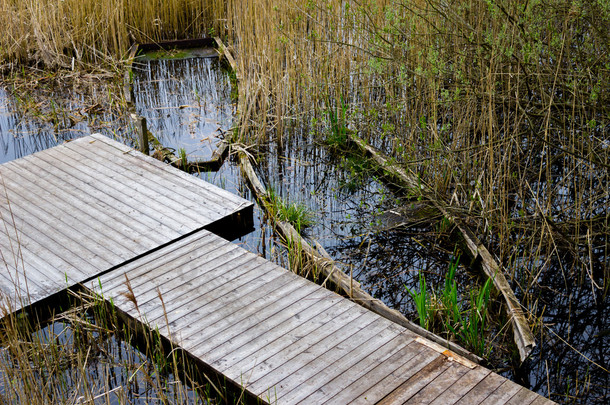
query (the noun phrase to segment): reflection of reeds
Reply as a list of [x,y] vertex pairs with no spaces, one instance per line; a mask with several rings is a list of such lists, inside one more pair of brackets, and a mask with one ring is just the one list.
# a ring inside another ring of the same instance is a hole
[[390,153],[396,161],[408,167],[438,194],[469,214],[471,221],[526,295],[523,303],[529,308],[535,301],[526,293],[536,287],[539,274],[554,266],[590,285],[595,294],[607,295],[610,290],[610,270],[608,266],[610,134],[608,125],[610,93],[609,51],[605,33],[594,28],[610,20],[609,10],[592,1],[582,5],[560,0],[543,5],[532,3],[524,10],[512,1],[487,2],[476,0],[463,5],[434,0],[372,1],[328,2],[322,7],[306,1],[268,5],[257,2],[228,2],[228,35],[233,36],[241,82],[241,133],[260,141],[268,141],[270,133],[281,144],[290,133],[282,126],[296,119],[313,126],[315,133],[336,135],[338,117],[368,141]]
[[[512,0],[452,2],[440,0],[366,0],[313,2],[308,0],[267,2],[234,0],[194,3],[176,13],[179,0],[159,2],[26,0],[1,0],[0,26],[12,35],[0,35],[3,57],[25,59],[31,56],[42,60],[59,53],[64,64],[72,57],[85,61],[104,59],[100,55],[120,56],[131,41],[128,30],[140,43],[206,32],[221,36],[236,57],[239,81],[240,134],[260,143],[271,139],[284,146],[290,135],[288,125],[307,123],[314,134],[343,134],[348,127],[414,172],[431,189],[469,217],[469,223],[502,264],[526,309],[537,308],[537,284],[550,272],[561,273],[567,287],[575,279],[588,285],[598,303],[610,294],[609,240],[610,94],[610,54],[607,30],[610,14],[603,2],[577,2],[565,0],[518,2]],[[58,12],[40,13],[41,7],[54,10],[49,4],[56,4]],[[69,13],[58,9],[65,6],[75,10]]]

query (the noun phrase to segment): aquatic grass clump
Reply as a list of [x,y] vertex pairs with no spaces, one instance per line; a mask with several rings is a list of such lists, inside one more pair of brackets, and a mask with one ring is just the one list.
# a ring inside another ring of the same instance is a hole
[[420,271],[419,276],[419,291],[410,289],[405,286],[405,287],[415,303],[416,308],[418,315],[420,326],[426,329],[429,329],[431,320],[433,317],[431,313],[431,298],[427,289],[425,277]]
[[451,262],[445,278],[443,289],[438,291],[428,289],[425,278],[422,272],[419,273],[419,290],[412,290],[405,286],[415,305],[417,312],[420,326],[437,333],[447,334],[458,341],[474,353],[482,357],[488,357],[492,350],[486,345],[488,330],[490,326],[488,318],[488,309],[491,303],[491,288],[493,284],[491,279],[487,279],[481,288],[472,288],[467,299],[459,296],[455,276],[455,272],[458,266],[460,256],[458,254]]
[[305,204],[294,202],[288,203],[278,196],[274,189],[270,189],[268,194],[269,198],[269,204],[270,212],[280,220],[290,223],[297,231],[302,234],[307,229],[315,224],[315,216]]

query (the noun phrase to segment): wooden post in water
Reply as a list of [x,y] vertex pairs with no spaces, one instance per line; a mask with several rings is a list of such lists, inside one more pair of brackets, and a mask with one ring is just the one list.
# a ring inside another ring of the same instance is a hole
[[144,117],[138,116],[136,118],[136,125],[139,135],[140,151],[148,156],[149,153],[149,140],[146,120]]

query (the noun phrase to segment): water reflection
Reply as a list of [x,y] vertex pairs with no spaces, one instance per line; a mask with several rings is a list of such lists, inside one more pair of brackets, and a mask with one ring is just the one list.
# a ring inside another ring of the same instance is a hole
[[5,89],[0,86],[0,163],[2,163],[31,154],[37,151],[45,149],[58,144],[54,131],[46,125],[41,125],[23,117],[15,113],[16,109],[15,103],[9,97]]
[[[267,157],[259,164],[260,176],[287,200],[304,202],[317,214],[318,222],[310,231],[332,255],[352,269],[353,275],[370,293],[413,319],[417,317],[414,305],[405,288],[418,288],[418,272],[425,274],[431,289],[440,289],[457,241],[450,229],[441,230],[440,217],[429,217],[427,222],[401,229],[383,230],[383,213],[390,209],[411,204],[389,189],[370,171],[357,171],[358,164],[345,155],[337,157],[331,154],[325,146],[316,144],[309,127],[305,124],[282,138],[291,140],[280,148],[272,133],[267,147],[260,151]],[[591,285],[599,282],[604,272],[597,270],[607,268],[607,232],[592,232],[590,256],[583,263],[591,263],[592,276],[583,280],[581,275],[586,273],[572,267],[573,259],[569,257],[569,248],[547,256],[540,256],[537,263],[521,264],[525,274],[518,272],[512,284],[519,298],[531,311],[530,320],[533,324],[538,316],[541,321],[535,329],[537,346],[529,359],[521,366],[515,348],[507,350],[495,346],[490,367],[543,395],[563,403],[607,403],[610,399],[610,311],[610,296]],[[457,282],[463,295],[476,276],[477,262],[472,265],[474,273],[460,266]],[[497,333],[505,337],[510,344],[512,338],[510,330],[491,330],[491,339]],[[538,234],[536,244],[550,242]],[[500,314],[500,327],[508,321]],[[562,242],[555,242],[555,246],[561,249]],[[537,275],[532,282],[531,274]],[[596,224],[604,230],[605,225]]]
[[[198,53],[191,52],[188,59],[141,59],[134,63],[134,90],[136,111],[147,119],[149,129],[160,141],[164,146],[178,151],[184,147],[189,160],[209,159],[226,131],[230,130],[233,124],[234,108],[231,97],[231,85],[228,71],[217,58],[201,57],[192,57]],[[194,174],[200,178],[249,200],[255,200],[241,175],[239,167],[233,160],[227,159],[222,167],[216,172],[204,172]],[[245,248],[268,258],[272,258],[272,241],[267,237],[271,233],[263,218],[265,214],[255,205],[254,218],[255,231],[234,242]]]
[[94,84],[88,83],[91,85],[81,93],[68,88],[49,88],[30,90],[15,96],[0,84],[0,163],[4,163],[63,143],[67,141],[99,132],[111,137],[116,137],[129,144],[131,132],[127,121],[116,102],[109,101],[104,93],[107,89],[106,84],[100,83],[97,89]]
[[154,357],[157,353],[143,353],[119,335],[108,332],[104,326],[98,327],[93,319],[82,310],[82,316],[74,321],[59,320],[31,333],[30,340],[15,342],[11,345],[0,349],[0,399],[5,403],[20,404],[29,397],[41,398],[50,403],[96,403],[113,404],[192,403],[202,404],[209,403],[194,386],[193,381],[189,381],[190,386],[183,383],[170,367]]
[[210,158],[224,132],[231,128],[233,120],[233,107],[231,99],[231,88],[228,72],[222,68],[218,58],[188,58],[176,60],[172,59],[142,60],[134,62],[134,88],[136,108],[139,114],[147,119],[149,129],[161,142],[164,146],[170,147],[177,151],[184,148],[190,160]]

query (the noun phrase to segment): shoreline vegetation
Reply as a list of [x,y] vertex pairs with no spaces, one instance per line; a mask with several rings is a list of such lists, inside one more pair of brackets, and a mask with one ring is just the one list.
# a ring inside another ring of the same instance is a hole
[[[390,165],[407,169],[419,184],[399,187],[402,194],[417,202],[422,191],[447,204],[482,243],[501,269],[518,299],[526,322],[538,339],[555,338],[542,319],[549,310],[541,298],[548,272],[561,272],[565,285],[554,293],[567,297],[575,287],[591,291],[583,306],[607,302],[610,291],[610,43],[610,1],[544,0],[470,0],[456,3],[443,0],[297,0],[292,2],[164,0],[1,0],[0,71],[7,77],[25,75],[29,67],[45,71],[76,70],[113,72],[121,77],[131,44],[190,38],[220,37],[235,57],[235,73],[239,81],[237,142],[248,145],[275,143],[280,148],[289,147],[294,126],[303,125],[315,142],[324,143],[340,153],[347,150],[353,133],[386,156]],[[552,399],[570,401],[571,393],[556,393]]]

